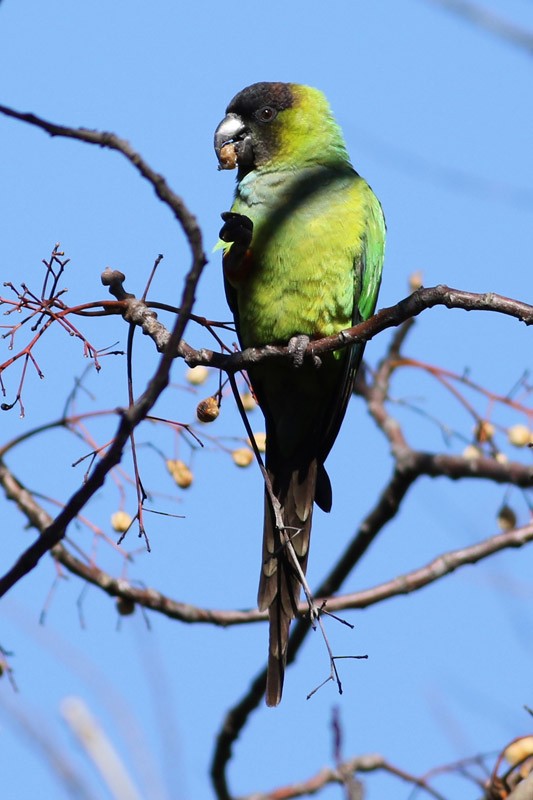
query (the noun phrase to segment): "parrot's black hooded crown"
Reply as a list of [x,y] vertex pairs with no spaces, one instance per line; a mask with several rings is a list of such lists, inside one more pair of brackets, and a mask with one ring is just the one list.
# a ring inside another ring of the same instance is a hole
[[241,115],[244,118],[252,118],[265,107],[271,107],[277,111],[279,111],[289,108],[293,105],[294,99],[290,84],[275,82],[260,82],[252,85],[239,92],[231,101],[226,109],[226,113],[233,113]]

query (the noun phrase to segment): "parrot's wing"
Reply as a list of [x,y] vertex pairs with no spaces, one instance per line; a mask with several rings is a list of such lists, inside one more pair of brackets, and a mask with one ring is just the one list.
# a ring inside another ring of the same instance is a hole
[[359,300],[357,306],[362,320],[366,320],[374,313],[381,281],[384,258],[386,228],[381,206],[375,195],[371,194],[371,201],[369,205],[366,236],[363,251],[363,266]]
[[235,322],[237,323],[238,317],[238,313],[237,294],[235,289],[231,285],[227,279],[225,279],[224,284],[225,294],[228,305],[235,318]]
[[[361,248],[353,262],[354,286],[354,296],[359,299],[354,305],[352,319],[353,326],[370,317],[374,312],[381,281],[384,256],[385,226],[383,213],[379,202],[370,190],[367,228]],[[323,465],[334,443],[345,415],[348,402],[352,393],[356,374],[361,362],[365,347],[365,342],[351,346],[346,353],[343,371],[337,386],[337,391],[331,397],[329,407],[324,417],[325,423],[319,446],[318,459]],[[317,484],[317,504],[325,510],[320,495],[321,482],[319,473]]]

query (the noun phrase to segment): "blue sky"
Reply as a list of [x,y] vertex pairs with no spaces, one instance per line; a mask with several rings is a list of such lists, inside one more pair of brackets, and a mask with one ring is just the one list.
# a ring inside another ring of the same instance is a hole
[[[422,270],[426,286],[439,283],[530,300],[533,193],[531,58],[526,52],[422,0],[357,2],[274,2],[237,7],[194,4],[125,2],[80,4],[57,0],[4,0],[0,5],[0,102],[60,123],[114,131],[127,139],[166,178],[200,220],[209,254],[233,192],[233,174],[217,172],[211,136],[233,94],[256,80],[284,80],[316,85],[326,93],[345,134],[354,165],[381,198],[388,224],[388,251],[379,306],[391,305],[406,295],[409,274]],[[460,757],[498,749],[531,726],[522,705],[531,704],[531,547],[462,571],[415,595],[347,615],[356,632],[337,626],[330,631],[337,651],[369,653],[369,661],[343,667],[344,697],[328,686],[307,703],[304,696],[325,676],[325,653],[318,636],[311,636],[287,677],[284,700],[278,710],[258,709],[238,742],[229,774],[236,795],[306,778],[331,761],[330,709],[338,704],[345,729],[344,754],[380,752],[396,765],[417,773]],[[92,588],[82,598],[84,629],[78,619],[79,580],[59,580],[41,627],[38,620],[57,572],[47,558],[3,600],[2,646],[11,651],[19,692],[15,695],[6,681],[0,684],[0,769],[6,798],[69,797],[24,718],[82,775],[88,798],[106,797],[104,786],[78,750],[59,713],[65,696],[82,696],[120,752],[143,798],[211,798],[208,773],[213,741],[224,714],[265,662],[266,626],[222,630],[180,625],[151,614],[149,631],[140,612],[118,623],[112,601]],[[72,304],[106,297],[98,277],[107,264],[126,273],[128,290],[140,294],[156,255],[165,254],[151,291],[152,298],[177,303],[189,257],[182,233],[148,186],[119,155],[61,140],[0,117],[0,279],[41,286],[42,260],[59,240],[71,260],[66,282]],[[159,509],[185,515],[185,520],[150,516],[151,555],[139,552],[127,575],[180,600],[218,609],[254,606],[259,566],[262,490],[257,470],[238,470],[215,444],[192,454],[196,483],[180,493],[165,472],[159,453],[189,459],[189,449],[167,433],[147,426],[139,432],[144,477]],[[347,582],[346,591],[365,588],[496,532],[496,514],[505,494],[504,488],[423,480]],[[436,309],[418,319],[405,354],[471,377],[504,395],[531,364],[530,333],[516,321]],[[310,584],[316,586],[371,506],[392,468],[386,444],[356,399],[328,464],[334,487],[334,512],[316,515],[309,571]],[[0,416],[1,442],[61,415],[66,394],[87,365],[76,342],[54,333],[36,351],[45,381],[30,373],[25,393],[26,417],[20,420],[16,411]],[[70,468],[88,446],[63,434],[49,433],[14,452],[8,462],[27,486],[62,500],[79,485],[84,467]],[[469,437],[472,422],[450,397],[414,370],[403,370],[394,385],[395,398],[415,404]],[[126,403],[125,360],[108,358],[100,375],[89,372],[77,407],[86,410]],[[228,319],[217,254],[202,275],[196,311],[209,317]],[[172,386],[156,413],[181,421],[192,420],[197,399],[185,382],[183,365],[175,364]],[[16,509],[2,501],[2,572],[32,539]],[[436,426],[405,408],[394,407],[412,443],[430,450],[447,448]],[[532,31],[533,5],[525,0],[484,0],[485,7]],[[111,481],[87,509],[87,515],[110,534],[109,515],[119,504],[119,494]],[[117,320],[102,320],[88,330],[97,347],[126,343],[126,328]],[[136,337],[136,388],[157,364],[151,344]],[[387,778],[368,776],[369,797],[408,797],[409,790]],[[243,436],[228,398],[210,436]],[[99,544],[96,562],[117,573],[122,565],[107,546]],[[456,780],[448,791],[458,800],[479,795],[474,785]],[[366,355],[375,364],[388,342],[387,334],[371,344]],[[527,506],[517,491],[509,496],[522,524],[527,521]],[[71,538],[89,552],[93,541],[85,530],[72,528]],[[101,443],[113,433],[109,422],[90,428]],[[9,400],[16,391],[18,372],[4,375]],[[187,337],[195,347],[207,342],[204,333],[191,327]],[[452,439],[450,452],[461,452],[464,440]],[[321,797],[338,798],[340,790],[330,787]],[[502,426],[524,421],[502,414]],[[140,550],[132,532],[126,546]]]

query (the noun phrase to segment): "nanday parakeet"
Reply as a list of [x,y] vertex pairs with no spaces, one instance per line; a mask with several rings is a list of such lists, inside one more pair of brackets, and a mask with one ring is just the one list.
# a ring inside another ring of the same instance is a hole
[[[230,213],[223,214],[224,279],[227,299],[233,314],[242,348],[295,341],[294,337],[320,338],[337,332],[371,316],[375,309],[383,263],[385,226],[381,205],[370,188],[351,166],[343,137],[323,93],[311,87],[284,83],[255,83],[234,96],[215,134],[215,147],[221,169],[238,168],[236,193]],[[339,431],[365,345],[361,344],[321,356],[319,366],[307,357],[300,366],[282,360],[265,360],[247,370],[266,423],[266,468],[282,510],[283,522],[304,573],[307,565],[313,503],[329,512],[332,501],[331,487],[324,463]],[[290,622],[297,612],[301,586],[266,495],[262,565],[258,597],[258,608],[269,611],[270,628],[266,703],[277,706],[281,698]]]

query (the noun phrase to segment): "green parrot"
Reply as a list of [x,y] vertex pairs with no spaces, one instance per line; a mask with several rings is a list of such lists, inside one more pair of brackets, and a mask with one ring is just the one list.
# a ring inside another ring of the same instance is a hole
[[221,215],[225,223],[220,233],[226,294],[242,348],[286,343],[294,353],[293,361],[263,360],[247,370],[254,392],[265,418],[266,434],[265,464],[274,494],[280,505],[284,529],[277,527],[272,504],[266,491],[262,563],[258,597],[259,609],[269,611],[269,652],[266,695],[267,706],[276,706],[281,700],[290,622],[296,615],[302,584],[285,542],[289,536],[304,575],[306,570],[314,502],[326,512],[332,508],[332,490],[324,464],[340,428],[365,346],[361,344],[323,355],[320,360],[302,357],[307,341],[331,335],[370,317],[374,312],[381,279],[384,252],[385,224],[381,205],[367,183],[352,168],[342,133],[323,94],[315,88],[291,83],[263,82],[249,86],[234,97],[215,133],[215,149],[221,169],[238,168],[236,192],[231,211]]

